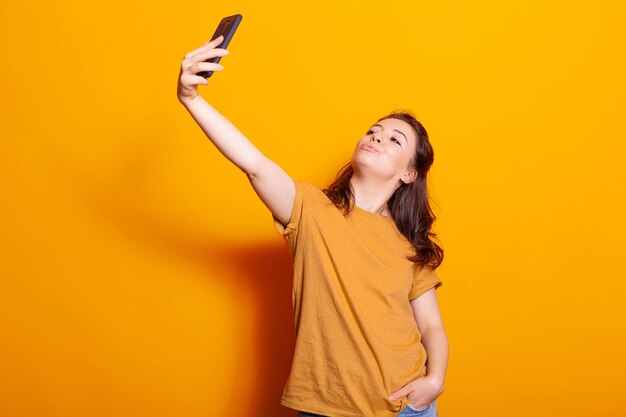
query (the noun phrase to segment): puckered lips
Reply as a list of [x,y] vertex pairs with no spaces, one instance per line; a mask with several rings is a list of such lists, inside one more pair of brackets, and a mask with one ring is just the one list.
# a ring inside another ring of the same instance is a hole
[[361,148],[370,152],[377,153],[381,152],[379,150],[379,149],[372,145],[366,143],[361,146]]

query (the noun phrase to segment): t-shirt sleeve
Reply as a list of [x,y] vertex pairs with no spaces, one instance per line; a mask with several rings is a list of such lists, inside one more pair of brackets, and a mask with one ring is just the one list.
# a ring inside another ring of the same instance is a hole
[[437,288],[443,285],[442,281],[438,274],[436,270],[427,267],[421,268],[416,267],[414,270],[414,275],[413,284],[411,289],[409,293],[409,300],[413,300],[432,288]]
[[294,180],[296,191],[294,203],[292,209],[292,213],[289,222],[285,225],[272,214],[273,223],[277,230],[285,239],[291,252],[293,253],[301,226],[303,214],[303,206],[305,203],[305,194],[307,193],[306,184],[302,181]]

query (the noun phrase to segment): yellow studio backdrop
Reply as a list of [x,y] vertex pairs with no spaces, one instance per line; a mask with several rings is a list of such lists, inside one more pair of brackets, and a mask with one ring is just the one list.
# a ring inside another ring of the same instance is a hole
[[176,98],[176,82],[183,55],[208,41],[221,17],[241,13],[244,18],[222,62],[225,68],[199,87],[200,94],[238,127],[265,155],[279,163],[292,177],[325,187],[349,158],[358,139],[377,118],[394,109],[411,109],[428,130],[436,155],[430,178],[437,233],[445,251],[439,300],[450,343],[450,356],[444,394],[437,399],[440,416],[625,416],[625,192],[625,3],[620,1],[445,1],[323,1],[302,3],[282,1],[184,2],[3,2],[0,6],[1,143],[0,322],[0,416],[296,416],[278,403],[289,371],[294,340],[291,304],[291,266],[285,244],[272,225],[271,214],[254,193],[245,176],[214,147]]

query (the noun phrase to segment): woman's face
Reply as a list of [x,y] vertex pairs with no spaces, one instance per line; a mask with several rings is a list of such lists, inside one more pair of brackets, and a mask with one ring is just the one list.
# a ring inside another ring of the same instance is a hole
[[[417,136],[411,125],[400,119],[384,119],[370,127],[367,133],[358,142],[352,157],[352,164],[355,170],[372,173],[384,181],[394,178],[399,180],[409,171],[415,171],[410,164],[417,147]],[[409,175],[410,180],[415,178]]]

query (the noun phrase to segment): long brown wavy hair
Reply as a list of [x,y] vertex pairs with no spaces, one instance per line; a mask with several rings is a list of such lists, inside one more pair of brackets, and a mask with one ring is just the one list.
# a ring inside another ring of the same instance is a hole
[[[418,174],[415,180],[407,184],[402,182],[389,199],[387,205],[393,219],[398,229],[412,244],[415,249],[416,254],[408,257],[410,261],[415,262],[421,267],[428,266],[432,269],[436,268],[442,263],[444,254],[443,249],[434,241],[436,234],[430,231],[436,217],[430,207],[427,188],[427,174],[434,161],[434,152],[424,126],[417,120],[412,112],[404,110],[392,112],[376,121],[392,118],[403,120],[412,126],[417,135],[417,142],[416,151],[412,159],[411,164]],[[354,191],[351,186],[350,179],[355,171],[350,162],[340,169],[333,183],[323,191],[332,202],[347,215],[353,209],[354,201]]]

